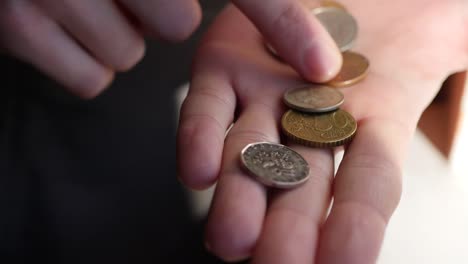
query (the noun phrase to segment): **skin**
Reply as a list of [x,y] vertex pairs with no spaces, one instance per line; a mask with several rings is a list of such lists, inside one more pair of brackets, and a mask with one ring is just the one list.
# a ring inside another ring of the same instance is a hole
[[[349,263],[376,263],[387,224],[400,199],[402,187],[402,168],[409,144],[421,114],[435,96],[445,78],[453,73],[468,68],[468,2],[461,0],[417,0],[413,1],[397,0],[341,0],[360,25],[359,36],[353,50],[365,55],[372,64],[367,79],[354,86],[340,89],[345,95],[344,109],[353,115],[358,122],[358,131],[353,141],[346,147],[344,158],[333,178],[333,156],[331,150],[302,147],[286,141],[280,134],[279,120],[286,109],[281,100],[284,91],[306,82],[297,72],[268,53],[259,32],[237,8],[229,6],[222,12],[201,43],[194,65],[190,90],[182,109],[178,133],[178,166],[181,180],[189,187],[203,189],[217,182],[216,190],[206,226],[206,246],[212,253],[227,261],[234,261],[251,258],[251,263]],[[289,145],[303,155],[311,166],[311,180],[298,188],[287,191],[267,189],[247,175],[239,165],[239,153],[246,144],[260,141],[280,142]],[[233,121],[234,125],[225,138],[226,129]],[[327,213],[333,197],[333,204],[328,218]]]
[[[0,49],[33,65],[59,82],[72,93],[84,98],[93,98],[103,91],[112,81],[116,72],[127,71],[136,65],[145,54],[144,36],[151,36],[166,41],[177,42],[188,38],[199,25],[201,18],[201,10],[197,0],[76,0],[1,0],[0,5]],[[341,65],[341,58],[338,50],[333,41],[316,19],[309,15],[303,3],[297,0],[270,0],[268,5],[259,0],[232,0],[234,4],[240,8],[262,32],[283,57],[307,79],[318,81],[331,79],[338,71]],[[294,43],[288,42],[294,38]]]

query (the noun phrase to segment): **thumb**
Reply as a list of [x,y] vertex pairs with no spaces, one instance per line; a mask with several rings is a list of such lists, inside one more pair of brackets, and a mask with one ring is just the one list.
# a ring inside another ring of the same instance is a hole
[[231,0],[256,26],[283,59],[299,72],[303,77],[311,81],[320,82],[324,82],[330,80],[337,74],[341,67],[342,59],[340,52],[330,35],[308,8],[300,0],[271,0],[267,1],[257,0]]

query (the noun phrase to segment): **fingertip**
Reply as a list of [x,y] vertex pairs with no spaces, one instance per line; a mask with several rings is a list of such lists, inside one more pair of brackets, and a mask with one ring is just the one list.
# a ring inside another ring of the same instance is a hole
[[176,43],[181,42],[189,38],[200,25],[202,18],[202,10],[197,1],[190,1],[184,0],[182,1],[175,1],[173,4],[164,6],[164,8],[159,8],[156,14],[143,18],[145,26],[145,30],[152,36],[159,38],[172,43]]
[[123,55],[116,59],[112,64],[116,71],[121,72],[126,72],[132,68],[141,61],[144,56],[146,52],[146,45],[144,40],[142,37],[138,37],[131,41],[124,47],[122,49],[120,53]]
[[339,72],[342,66],[343,60],[342,56],[339,50],[336,45],[332,42],[328,41],[319,41],[310,46],[305,49],[303,59],[303,76],[307,79],[314,82],[326,82],[334,78]]
[[82,77],[80,77],[72,81],[72,83],[65,83],[66,86],[69,87],[69,91],[81,98],[87,100],[93,99],[103,92],[107,87],[109,87],[113,80],[115,75],[114,71],[107,68],[103,68],[99,71],[95,71],[81,74],[83,75],[77,74]]

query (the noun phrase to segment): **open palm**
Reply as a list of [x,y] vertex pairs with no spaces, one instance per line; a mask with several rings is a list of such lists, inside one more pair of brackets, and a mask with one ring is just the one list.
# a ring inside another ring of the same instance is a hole
[[[358,20],[360,32],[353,50],[365,55],[372,62],[368,78],[355,86],[341,89],[345,96],[343,108],[354,116],[358,122],[358,131],[353,141],[347,146],[344,158],[335,177],[332,150],[307,148],[288,142],[281,136],[279,121],[285,110],[281,96],[288,89],[297,87],[305,82],[293,69],[272,56],[265,49],[262,37],[251,23],[233,6],[226,7],[203,39],[195,62],[191,89],[182,109],[178,135],[178,167],[182,181],[192,188],[205,188],[217,181],[217,187],[207,225],[206,239],[208,248],[215,254],[226,260],[238,260],[252,256],[253,263],[373,263],[377,258],[387,223],[399,201],[401,192],[401,168],[408,145],[420,116],[437,92],[442,82],[449,74],[466,68],[468,61],[468,39],[465,32],[468,25],[468,2],[461,0],[412,0],[345,0],[341,1]],[[241,149],[250,143],[260,141],[280,142],[291,146],[305,157],[311,166],[311,179],[303,185],[288,192],[268,189],[247,176],[240,166],[239,157]],[[226,130],[233,121],[234,125],[225,139]],[[333,197],[333,206],[327,213]]]

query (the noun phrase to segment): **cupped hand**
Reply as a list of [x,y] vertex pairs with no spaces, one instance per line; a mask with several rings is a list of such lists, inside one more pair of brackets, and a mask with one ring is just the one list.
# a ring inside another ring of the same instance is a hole
[[[194,0],[73,0],[1,0],[0,5],[0,48],[33,65],[61,83],[73,93],[85,98],[91,98],[99,94],[112,80],[115,72],[125,71],[131,68],[143,57],[145,49],[144,36],[150,35],[163,40],[180,41],[188,37],[197,27],[201,19],[201,11],[198,1]],[[306,77],[312,80],[321,80],[330,79],[339,69],[341,61],[336,47],[325,31],[316,20],[308,16],[303,4],[298,0],[275,0],[270,2],[246,0],[232,0],[261,29],[279,53]]]
[[[344,109],[353,115],[358,123],[358,131],[352,142],[346,147],[344,158],[335,176],[332,150],[313,149],[286,142],[280,132],[279,120],[285,109],[282,103],[282,95],[288,89],[297,87],[305,82],[296,71],[269,54],[264,46],[262,37],[252,24],[233,6],[226,7],[207,33],[201,45],[194,66],[191,88],[182,108],[178,133],[178,159],[179,177],[189,187],[202,189],[217,182],[216,190],[210,211],[206,229],[206,245],[209,250],[225,260],[233,261],[252,257],[252,263],[372,263],[376,261],[387,224],[400,199],[402,167],[410,141],[421,113],[429,104],[448,75],[466,68],[468,63],[468,39],[466,28],[468,24],[468,2],[461,0],[440,1],[436,0],[396,1],[376,0],[348,0],[342,2],[358,20],[360,32],[353,50],[365,55],[371,62],[370,72],[365,80],[351,87],[339,89],[345,94]],[[241,167],[239,161],[240,152],[247,144],[259,141],[280,142],[291,146],[307,159],[311,167],[311,179],[298,188],[286,191],[268,189],[249,177]],[[233,126],[225,138],[226,130],[233,121]]]

